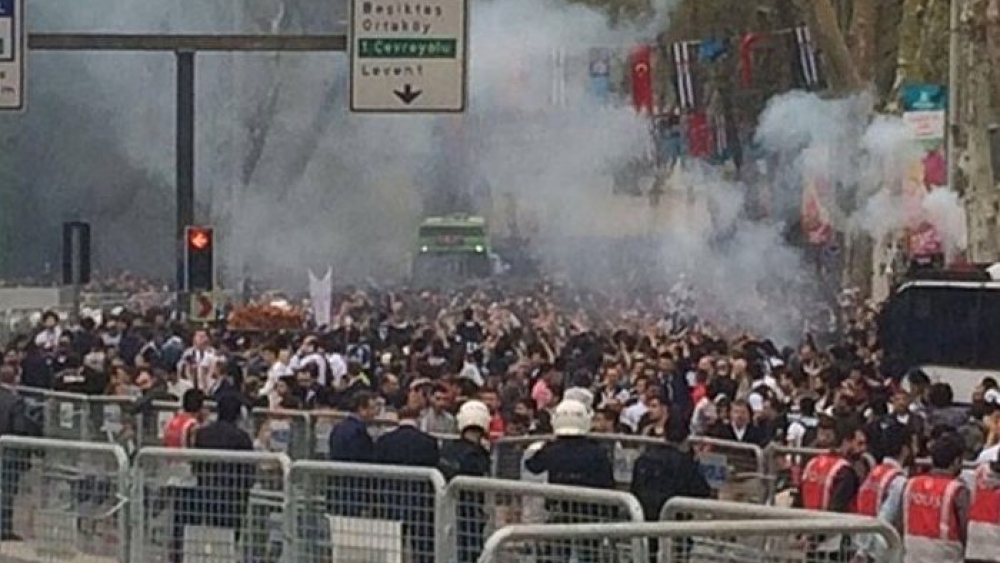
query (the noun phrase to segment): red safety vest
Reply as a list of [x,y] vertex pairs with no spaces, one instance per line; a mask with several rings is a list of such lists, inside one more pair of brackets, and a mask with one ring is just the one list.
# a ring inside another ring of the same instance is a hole
[[965,557],[969,560],[995,562],[1000,563],[1000,476],[993,473],[988,465],[984,464],[978,467],[974,474],[969,513],[968,533]]
[[848,462],[840,456],[833,453],[825,453],[816,456],[807,463],[801,477],[800,494],[804,508],[814,510],[829,510],[834,481],[836,474],[845,467],[849,467]]
[[191,414],[184,412],[179,412],[172,417],[165,426],[163,436],[163,442],[165,447],[178,448],[183,448],[187,446],[186,439],[190,430],[197,424],[197,419]]
[[953,477],[937,474],[929,474],[911,478],[905,487],[903,499],[904,563],[963,563],[963,550],[958,529],[959,523],[955,513],[955,498],[963,485]]
[[896,463],[883,462],[873,468],[863,483],[856,496],[856,513],[863,516],[877,517],[880,508],[888,494],[889,487],[895,478],[904,475]]

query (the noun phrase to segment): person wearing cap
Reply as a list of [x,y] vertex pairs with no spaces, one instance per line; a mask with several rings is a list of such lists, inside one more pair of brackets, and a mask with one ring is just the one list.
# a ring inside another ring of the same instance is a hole
[[[564,399],[554,410],[551,421],[556,439],[545,444],[526,461],[525,466],[528,471],[536,475],[546,473],[550,484],[609,489],[615,487],[613,462],[606,448],[597,442],[588,438],[592,425],[593,411],[589,406],[572,399]],[[548,523],[583,523],[589,521],[604,521],[602,509],[586,502],[564,501],[550,501],[546,507],[551,516]],[[579,556],[583,560],[588,556],[594,558],[599,550],[598,543],[586,540]],[[569,546],[557,545],[553,547],[554,560],[566,560],[569,555]]]
[[[460,406],[456,419],[460,439],[447,442],[442,450],[439,468],[448,481],[457,476],[489,477],[492,464],[489,450],[484,445],[487,439],[491,415],[488,407],[480,401],[471,400]],[[458,563],[474,563],[481,553],[484,540],[484,532],[487,518],[484,511],[485,499],[482,493],[463,492],[459,495],[457,511]]]
[[613,466],[605,448],[596,442],[587,438],[592,426],[593,410],[578,400],[565,399],[555,408],[550,421],[557,439],[548,443],[526,462],[526,468],[534,474],[548,473],[550,483],[598,488],[614,488]]

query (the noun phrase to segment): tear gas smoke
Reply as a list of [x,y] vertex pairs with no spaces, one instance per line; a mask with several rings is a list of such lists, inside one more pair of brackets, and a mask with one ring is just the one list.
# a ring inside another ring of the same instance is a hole
[[[814,266],[785,241],[786,220],[798,215],[803,173],[816,163],[852,195],[838,221],[876,233],[886,226],[878,207],[886,190],[869,181],[903,154],[897,121],[871,120],[869,99],[823,100],[809,94],[791,93],[772,100],[761,117],[756,140],[777,165],[767,172],[771,221],[752,222],[745,215],[747,186],[697,162],[676,166],[659,208],[649,207],[648,199],[611,196],[614,172],[630,161],[644,160],[651,150],[648,122],[626,107],[598,107],[586,97],[589,47],[625,47],[654,38],[649,24],[609,27],[605,14],[557,0],[472,1],[469,111],[463,117],[359,116],[347,112],[347,64],[342,54],[208,55],[198,57],[197,155],[198,220],[219,225],[224,279],[231,286],[246,273],[292,290],[305,287],[307,270],[322,271],[332,264],[336,283],[404,276],[420,213],[448,211],[447,204],[488,215],[496,232],[508,228],[505,201],[517,201],[519,225],[545,263],[579,283],[603,287],[668,286],[681,276],[699,288],[701,311],[788,343],[802,335],[803,313],[819,306],[826,294],[814,282]],[[51,232],[69,212],[94,223],[100,266],[138,269],[172,279],[173,63],[167,55],[44,55],[32,61],[32,110],[23,120],[27,136],[18,147],[34,175],[25,191],[46,202],[47,220],[38,224]],[[118,31],[338,32],[345,13],[316,0],[250,1],[226,8],[193,1],[169,8],[133,0],[114,2],[116,9],[41,8],[33,13],[35,29],[95,29],[106,24],[91,14],[114,14]],[[949,217],[955,202],[937,191],[923,203],[935,217]],[[663,24],[673,2],[657,0],[654,21]],[[51,249],[57,248],[56,236],[42,235]]]

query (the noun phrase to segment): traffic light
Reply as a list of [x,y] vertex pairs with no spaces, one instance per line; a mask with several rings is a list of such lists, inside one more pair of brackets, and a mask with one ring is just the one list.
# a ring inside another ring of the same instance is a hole
[[214,291],[214,236],[212,227],[188,226],[185,232],[185,269],[186,291],[190,292],[199,291]]

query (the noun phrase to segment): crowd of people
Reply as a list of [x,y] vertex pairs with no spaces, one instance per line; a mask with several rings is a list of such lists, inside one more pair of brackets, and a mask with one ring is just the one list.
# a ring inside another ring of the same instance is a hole
[[[329,437],[331,459],[443,467],[445,474],[489,475],[491,452],[482,442],[508,436],[557,434],[561,438],[537,452],[526,468],[547,475],[551,482],[597,487],[614,487],[606,455],[581,444],[589,432],[662,438],[666,449],[647,450],[635,464],[631,485],[647,516],[654,519],[665,500],[675,495],[706,496],[710,493],[683,444],[690,434],[764,446],[772,443],[829,450],[807,463],[789,457],[785,481],[802,507],[839,511],[862,511],[894,522],[907,540],[909,563],[924,563],[932,549],[916,540],[927,531],[906,528],[907,494],[957,506],[947,537],[930,541],[973,545],[984,538],[969,522],[978,503],[967,491],[995,490],[1000,476],[1000,390],[995,379],[984,378],[973,397],[953,397],[951,389],[917,370],[898,372],[882,360],[875,305],[847,297],[839,302],[836,337],[822,345],[810,334],[789,346],[699,317],[696,299],[688,291],[615,297],[547,282],[517,289],[484,284],[460,291],[401,289],[396,291],[350,290],[338,293],[330,326],[267,334],[229,331],[223,323],[193,328],[173,321],[167,311],[126,312],[69,326],[55,314],[45,314],[38,329],[8,343],[0,370],[0,383],[93,395],[138,396],[139,403],[166,400],[183,401],[182,413],[165,434],[171,445],[239,444],[250,449],[252,441],[207,437],[195,430],[205,400],[251,408],[350,411]],[[397,419],[400,435],[372,440],[365,423],[376,417]],[[963,461],[982,463],[958,493],[952,474]],[[931,457],[930,473],[899,481],[907,468],[917,475],[916,458]],[[416,440],[414,433],[460,436],[440,450],[434,440]],[[985,557],[969,548],[975,561],[999,561],[1000,548]],[[926,527],[927,512],[912,512],[910,519]]]

